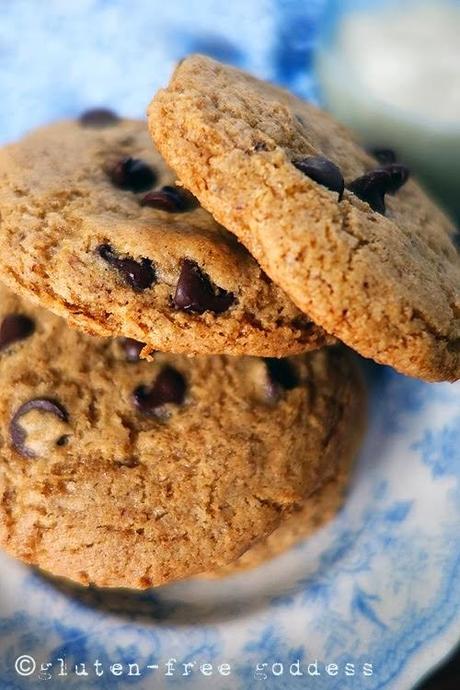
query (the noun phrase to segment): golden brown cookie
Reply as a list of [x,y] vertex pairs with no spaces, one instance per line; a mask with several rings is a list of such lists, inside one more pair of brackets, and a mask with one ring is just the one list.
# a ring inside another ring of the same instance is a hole
[[298,310],[284,292],[269,280],[249,253],[190,196],[173,184],[174,177],[154,149],[145,123],[89,112],[78,121],[65,121],[43,127],[0,152],[0,267],[3,280],[15,291],[32,298],[69,321],[75,327],[97,335],[133,337],[154,349],[192,354],[241,354],[279,356],[311,350],[332,340]]
[[152,362],[140,360],[136,341],[104,339],[85,335],[68,328],[63,320],[1,288],[0,301],[0,545],[13,555],[58,576],[102,586],[144,588],[220,567],[236,559],[255,542],[275,529],[283,517],[334,472],[336,462],[352,430],[350,417],[356,397],[361,395],[348,354],[334,347],[287,359],[217,356],[190,357],[157,353]]
[[[200,575],[200,577],[213,579],[230,576],[246,570],[255,568],[287,551],[296,544],[309,537],[332,520],[342,506],[345,498],[355,452],[360,435],[357,423],[355,438],[350,435],[348,448],[344,446],[338,459],[339,464],[336,474],[310,496],[285,519],[275,531],[255,544],[237,560],[213,572]],[[356,398],[357,406],[356,411],[357,415],[363,414],[362,401]],[[357,422],[360,418],[354,417]]]
[[457,380],[460,376],[460,263],[449,222],[409,177],[407,169],[396,162],[378,162],[357,146],[349,132],[326,114],[289,93],[206,57],[190,56],[178,66],[168,87],[155,96],[149,108],[149,127],[158,148],[184,184],[213,216],[241,240],[268,274],[313,321],[361,353],[404,373],[428,380]]

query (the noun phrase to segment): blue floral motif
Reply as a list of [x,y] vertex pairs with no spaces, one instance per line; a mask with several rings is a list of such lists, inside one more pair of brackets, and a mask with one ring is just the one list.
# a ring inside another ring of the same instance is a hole
[[353,595],[351,606],[351,611],[361,615],[366,618],[377,626],[383,629],[387,627],[379,618],[372,605],[372,601],[380,601],[381,599],[377,594],[369,594],[358,586],[356,586]]
[[194,32],[184,32],[175,34],[174,39],[177,45],[177,58],[180,59],[190,53],[197,53],[209,56],[220,61],[238,66],[241,65],[244,59],[241,48],[227,40],[224,36],[209,33],[198,35]]
[[413,449],[421,453],[423,463],[427,465],[431,470],[434,478],[439,478],[448,475],[460,476],[460,448],[459,444],[460,414],[453,421],[439,429],[434,430],[430,429],[426,430],[421,440],[413,444]]
[[273,50],[274,79],[279,82],[288,86],[296,93],[316,102],[318,98],[315,82],[311,72],[313,64],[313,57],[317,34],[317,24],[321,11],[324,7],[324,0],[311,0],[307,2],[299,2],[295,0],[280,0],[276,3],[278,12],[277,16],[275,44]]

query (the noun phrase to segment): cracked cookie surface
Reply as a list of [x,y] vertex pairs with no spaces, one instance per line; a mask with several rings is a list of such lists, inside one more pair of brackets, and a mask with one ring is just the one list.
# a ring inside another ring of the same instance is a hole
[[257,542],[237,560],[213,572],[200,575],[200,577],[213,579],[231,576],[259,566],[281,555],[300,542],[308,538],[334,518],[345,502],[355,454],[363,433],[365,424],[364,396],[357,395],[351,403],[355,406],[354,411],[350,411],[351,418],[355,420],[354,433],[349,435],[347,441],[343,445],[338,461],[336,473],[313,493],[282,522],[279,527],[265,538]]
[[127,336],[148,344],[145,353],[152,349],[197,354],[241,354],[279,356],[307,351],[331,342],[320,327],[315,326],[265,274],[243,246],[211,217],[192,197],[173,185],[175,177],[155,150],[144,122],[114,118],[100,120],[96,116],[55,123],[41,128],[0,151],[0,266],[3,279],[10,287],[67,319],[75,327],[100,336]]
[[192,191],[208,211],[239,238],[269,275],[312,320],[368,358],[390,365],[406,374],[428,380],[457,380],[460,376],[460,263],[450,223],[408,175],[402,165],[384,166],[357,146],[349,132],[325,113],[285,91],[206,57],[193,55],[179,64],[167,88],[157,93],[149,107],[149,127],[156,144],[185,187]]
[[229,563],[278,526],[281,520],[335,471],[336,464],[353,431],[353,403],[361,394],[349,355],[336,346],[282,360],[249,357],[172,355],[156,353],[152,362],[139,359],[139,348],[135,341],[94,337],[70,329],[62,319],[0,288],[0,545],[11,554],[50,572],[86,584],[140,588],[158,585]]

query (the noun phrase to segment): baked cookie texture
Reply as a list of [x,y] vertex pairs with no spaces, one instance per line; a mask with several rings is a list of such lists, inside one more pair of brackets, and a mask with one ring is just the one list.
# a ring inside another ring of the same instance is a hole
[[336,473],[311,495],[286,518],[275,531],[255,544],[237,560],[215,571],[199,575],[203,578],[215,579],[231,576],[259,566],[275,558],[288,550],[301,541],[311,536],[318,530],[334,518],[344,503],[352,470],[353,461],[364,429],[365,412],[364,407],[364,396],[356,396],[354,403],[356,407],[353,417],[353,432],[348,435],[348,444],[342,446],[341,455],[337,458],[338,462]]
[[[356,144],[348,131],[323,112],[283,90],[199,54],[184,59],[176,69],[168,87],[156,94],[149,108],[148,123],[154,142],[186,188],[192,191],[209,212],[240,239],[272,279],[285,290],[300,309],[328,331],[365,356],[427,381],[455,380],[460,377],[460,264],[450,222],[411,179],[394,194],[386,194],[386,211],[375,187],[376,177],[388,175],[380,171],[370,182],[367,174],[381,165]],[[331,179],[332,190],[303,172],[318,155],[337,165],[347,185],[361,192],[344,191]],[[366,195],[378,197],[369,203],[361,199]]]
[[39,129],[0,151],[0,266],[3,280],[9,287],[65,318],[71,325],[94,335],[130,337],[147,344],[145,356],[153,349],[192,354],[241,354],[279,356],[304,352],[332,341],[320,327],[315,326],[265,274],[243,246],[191,197],[173,184],[175,178],[153,146],[145,122],[112,118],[105,119],[84,117],[79,121],[63,121]]
[[156,353],[153,361],[139,360],[140,345],[132,340],[91,337],[68,328],[63,320],[2,288],[0,296],[0,545],[13,556],[55,574],[85,584],[113,587],[146,588],[223,566],[239,557],[255,542],[276,529],[281,520],[333,473],[353,431],[355,403],[361,392],[349,354],[336,347],[286,359],[216,356],[189,357]]

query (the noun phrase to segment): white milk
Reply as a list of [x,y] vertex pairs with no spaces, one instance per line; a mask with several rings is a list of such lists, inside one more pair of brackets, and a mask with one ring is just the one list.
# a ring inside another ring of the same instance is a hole
[[350,12],[342,17],[336,29],[332,45],[323,46],[318,53],[317,68],[326,104],[340,119],[355,129],[368,145],[393,146],[455,214],[460,218],[460,4],[450,0],[391,1],[373,10]]

